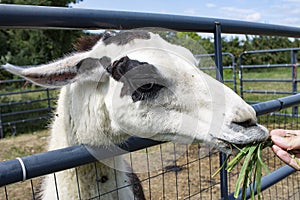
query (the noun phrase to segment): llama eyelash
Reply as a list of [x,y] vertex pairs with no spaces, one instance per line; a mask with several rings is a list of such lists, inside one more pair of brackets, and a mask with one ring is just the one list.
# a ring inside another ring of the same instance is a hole
[[164,86],[158,84],[152,83],[148,83],[150,84],[146,84],[136,89],[131,96],[134,103],[135,102],[143,100],[150,100],[155,98],[156,96],[157,98],[158,93]]

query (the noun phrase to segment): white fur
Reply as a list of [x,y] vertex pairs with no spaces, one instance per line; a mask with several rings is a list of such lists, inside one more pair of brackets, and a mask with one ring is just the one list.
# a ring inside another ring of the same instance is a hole
[[[241,122],[249,120],[254,124],[256,120],[255,111],[230,89],[199,70],[196,66],[197,63],[192,54],[185,48],[167,43],[157,35],[151,33],[151,39],[134,39],[124,46],[113,44],[106,45],[100,40],[91,51],[76,54],[49,64],[36,67],[24,68],[16,67],[8,64],[4,66],[9,71],[27,78],[31,74],[47,74],[51,77],[57,75],[56,71],[62,73],[74,72],[73,66],[85,57],[100,58],[104,56],[110,57],[113,62],[126,55],[131,59],[149,63],[155,66],[166,81],[167,89],[162,89],[157,97],[150,101],[143,101],[133,102],[130,95],[120,96],[123,83],[114,80],[101,66],[89,76],[79,75],[72,82],[54,83],[53,88],[65,84],[60,93],[56,114],[51,131],[51,138],[49,146],[49,150],[59,149],[77,144],[86,144],[96,146],[101,146],[121,142],[132,135],[164,141],[173,141],[187,143],[202,141],[219,145],[222,139],[230,142],[237,138],[248,139],[264,133],[265,129],[249,135],[245,134],[246,129],[237,130],[229,128],[232,122]],[[96,181],[94,164],[77,167],[81,198],[85,199],[91,197],[97,196],[98,192]],[[78,190],[74,168],[56,174],[56,179],[60,199],[78,199]],[[98,176],[107,175],[108,181],[99,185],[100,192],[104,193],[116,187],[114,170],[101,163],[97,163]],[[43,185],[43,199],[56,199],[53,176],[49,175]],[[117,171],[118,186],[122,186],[128,181],[126,165],[123,160],[118,158],[115,162],[125,171]],[[130,186],[118,191],[119,199],[133,199],[133,194]],[[105,199],[117,199],[116,192],[107,195]],[[40,85],[44,85],[38,80],[30,80]]]

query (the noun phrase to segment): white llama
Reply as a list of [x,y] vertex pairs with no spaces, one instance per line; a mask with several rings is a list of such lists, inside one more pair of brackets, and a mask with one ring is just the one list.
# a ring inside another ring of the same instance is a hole
[[[20,67],[7,64],[3,66],[7,70],[24,78],[38,85],[46,87],[61,87],[56,114],[52,125],[49,151],[78,144],[84,144],[94,146],[102,146],[124,142],[131,135],[162,141],[171,141],[183,143],[198,142],[205,142],[214,144],[224,151],[228,150],[228,143],[242,144],[265,139],[268,134],[266,129],[256,124],[256,114],[252,107],[247,104],[233,91],[199,70],[196,62],[191,52],[182,47],[168,43],[158,35],[142,31],[126,31],[113,36],[105,34],[91,50],[74,54],[54,62],[37,66]],[[138,183],[133,186],[124,187],[137,179],[135,175],[128,173],[128,166],[121,159],[111,160],[119,168],[125,171],[115,170],[101,163],[91,164],[78,167],[76,171],[72,169],[56,173],[57,195],[53,175],[47,176],[42,185],[42,198],[47,200],[60,199],[78,199],[79,195],[83,199],[93,198],[100,194],[105,195],[99,199],[119,199],[123,200],[144,199],[143,191]],[[123,186],[123,188],[111,193],[109,191]]]

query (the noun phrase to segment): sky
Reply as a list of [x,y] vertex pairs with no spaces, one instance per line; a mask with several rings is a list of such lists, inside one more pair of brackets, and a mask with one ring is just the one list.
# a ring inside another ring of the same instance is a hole
[[225,0],[216,0],[212,1],[196,0],[104,0],[84,0],[76,4],[71,4],[71,7],[78,8],[100,9],[109,10],[118,10],[127,11],[144,12],[159,13],[183,15],[206,17],[239,20],[254,22],[283,25],[300,27],[300,0]]

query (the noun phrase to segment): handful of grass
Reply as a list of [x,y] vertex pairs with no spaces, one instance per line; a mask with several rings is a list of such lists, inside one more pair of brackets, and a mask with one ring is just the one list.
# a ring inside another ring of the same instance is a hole
[[260,200],[262,171],[268,173],[270,172],[267,166],[263,163],[262,156],[262,151],[265,147],[272,146],[272,142],[270,139],[264,142],[249,144],[245,146],[241,149],[234,145],[232,146],[239,150],[235,157],[227,163],[228,158],[218,170],[213,176],[219,173],[222,168],[224,168],[227,162],[226,171],[230,172],[244,159],[243,165],[242,166],[236,183],[234,196],[236,199],[239,195],[241,189],[242,199],[246,199],[246,191],[248,186],[250,185],[251,199],[254,199],[255,194],[254,193],[254,187],[256,186],[258,198]]

